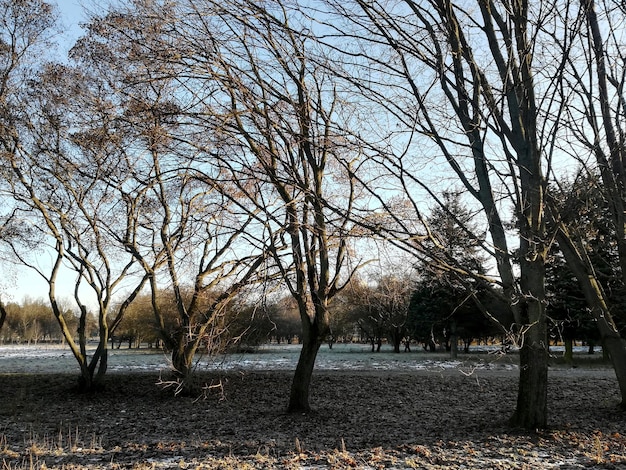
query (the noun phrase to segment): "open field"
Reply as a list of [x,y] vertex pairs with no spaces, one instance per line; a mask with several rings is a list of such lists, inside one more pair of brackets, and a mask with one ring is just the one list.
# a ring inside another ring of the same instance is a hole
[[[394,354],[387,345],[380,353],[371,353],[369,345],[359,344],[337,344],[331,349],[324,345],[320,350],[316,364],[317,370],[391,370],[402,371],[462,369],[467,371],[477,367],[483,370],[510,370],[517,369],[517,356],[513,354],[509,356],[498,354],[498,348],[474,348],[474,353],[467,355],[460,355],[458,360],[451,361],[447,353],[427,353],[417,346],[412,353]],[[77,364],[67,346],[54,344],[33,346],[21,345],[0,345],[0,372],[17,373],[17,372],[66,373],[77,370]],[[211,358],[198,356],[197,370],[210,371],[294,370],[297,363],[300,345],[279,345],[273,344],[259,347],[252,352],[226,354]],[[123,348],[109,350],[108,370],[114,372],[156,372],[169,370],[170,364],[169,357],[161,351],[152,349],[130,349]]]
[[[63,364],[58,352],[13,360],[6,350],[0,349],[0,456],[4,469],[33,468],[147,469],[152,468],[320,468],[539,469],[626,468],[626,414],[617,410],[619,395],[612,370],[592,363],[576,368],[552,367],[550,371],[550,429],[530,434],[509,429],[506,422],[516,400],[517,367],[514,355],[502,357],[480,354],[465,356],[455,363],[426,353],[396,356],[396,364],[383,364],[387,353],[379,355],[358,351],[322,352],[320,369],[313,378],[312,403],[316,412],[308,416],[284,413],[291,377],[290,365],[268,366],[275,358],[291,364],[296,348],[225,358],[198,368],[205,393],[197,397],[177,397],[157,385],[160,367],[139,365],[167,359],[160,353],[113,351],[106,389],[98,395],[75,394],[71,365],[69,370],[7,370],[11,363]],[[259,360],[268,370],[258,370]],[[227,365],[239,361],[240,367]]]

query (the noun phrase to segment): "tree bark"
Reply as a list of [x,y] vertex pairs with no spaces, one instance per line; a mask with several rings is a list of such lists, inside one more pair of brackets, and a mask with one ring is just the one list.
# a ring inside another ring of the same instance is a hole
[[303,322],[302,347],[296,369],[293,377],[288,408],[288,412],[295,413],[295,412],[308,413],[311,409],[309,400],[311,380],[317,355],[320,348],[329,329],[329,320],[328,313],[323,308],[318,307],[314,318],[307,317]]
[[193,364],[195,356],[199,343],[198,341],[186,339],[186,333],[187,327],[182,331],[177,332],[177,337],[171,353],[172,366],[174,370],[174,376],[179,382],[176,389],[176,394],[180,394],[183,396],[191,396],[196,390],[193,381]]
[[516,410],[510,420],[511,425],[529,430],[545,428],[547,426],[548,408],[547,404],[548,400],[548,350],[549,346],[547,330],[547,320],[545,310],[545,250],[540,242],[528,243],[533,239],[521,241],[521,270],[520,285],[523,298],[520,299],[523,322],[521,327],[527,331],[520,331],[520,337],[522,342],[520,350],[520,369]]
[[524,344],[520,350],[520,374],[516,409],[510,421],[513,426],[529,429],[545,428],[547,424],[547,360],[548,356],[546,346],[533,338],[536,334],[528,334]]
[[305,337],[303,343],[299,358],[293,378],[288,408],[288,412],[299,412],[306,413],[311,410],[309,401],[310,387],[313,371],[318,351],[322,343],[319,339]]
[[565,350],[564,355],[564,359],[567,364],[573,364],[573,340],[570,338],[565,338],[564,341]]
[[0,331],[1,331],[5,321],[7,317],[7,313],[5,308],[4,305],[0,299]]
[[458,358],[458,342],[457,327],[456,320],[452,319],[450,326],[450,358],[454,360]]

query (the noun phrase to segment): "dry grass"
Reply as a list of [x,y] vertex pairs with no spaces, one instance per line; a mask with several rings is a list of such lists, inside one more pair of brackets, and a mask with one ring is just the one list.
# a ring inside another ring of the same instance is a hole
[[275,372],[200,376],[205,388],[199,397],[177,397],[156,385],[159,378],[149,374],[110,374],[106,389],[97,395],[79,395],[72,390],[73,377],[65,375],[0,375],[0,455],[1,469],[105,469],[210,468],[233,469],[284,468],[290,469],[403,468],[438,469],[468,468],[479,469],[531,469],[626,468],[626,438],[623,434],[624,413],[617,412],[618,394],[617,385],[611,371],[597,369],[555,370],[551,375],[550,394],[551,428],[532,434],[509,429],[506,422],[515,402],[516,372],[482,373],[467,376],[456,371],[437,373],[357,372],[316,372],[313,387],[314,414],[304,415],[284,413],[291,375],[286,372]]

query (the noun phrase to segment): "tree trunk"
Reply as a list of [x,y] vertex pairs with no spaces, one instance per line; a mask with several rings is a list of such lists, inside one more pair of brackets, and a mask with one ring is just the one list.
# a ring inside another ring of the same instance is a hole
[[456,321],[452,319],[450,326],[450,358],[454,360],[458,358],[458,345],[457,326]]
[[190,375],[192,367],[191,361],[189,356],[184,346],[174,349],[172,352],[172,364],[176,376],[182,379],[186,378]]
[[79,360],[80,370],[80,375],[78,379],[78,390],[82,393],[90,393],[100,391],[103,387],[103,380],[107,370],[108,364],[108,337],[100,338],[100,342],[90,361],[88,361],[86,355]]
[[[608,307],[604,290],[598,280],[592,265],[586,253],[577,250],[576,246],[564,227],[560,227],[557,233],[557,240],[568,265],[580,283],[585,298],[598,327],[603,347],[603,351],[607,350],[615,372],[621,395],[621,407],[626,409],[626,349]],[[590,342],[590,352],[593,352],[593,343]]]
[[393,335],[394,349],[394,353],[400,354],[400,348],[402,341],[402,336],[399,331],[396,328]]
[[[548,366],[548,346],[547,321],[544,302],[545,298],[545,264],[542,257],[538,254],[534,258],[523,257],[521,263],[521,275],[520,282],[521,292],[525,294],[525,298],[521,299],[522,328],[526,330],[521,332],[520,367],[517,404],[516,409],[510,421],[513,426],[519,427],[529,430],[545,428],[547,424],[548,410],[547,406]],[[521,253],[530,253],[529,249],[522,249]]]
[[4,305],[0,299],[0,331],[1,331],[5,321],[7,317],[7,313],[5,308]]
[[317,355],[322,342],[316,335],[305,335],[303,341],[302,347],[292,382],[288,412],[297,412],[306,413],[310,411],[309,397],[311,380]]
[[197,348],[197,344],[193,342],[189,342],[184,332],[177,333],[176,342],[173,346],[171,356],[172,366],[174,370],[174,376],[178,382],[176,390],[176,394],[180,394],[184,396],[189,396],[195,392],[194,385],[192,382],[193,368],[193,362]]
[[570,338],[565,338],[564,341],[565,350],[564,355],[564,359],[566,364],[573,364],[573,340]]
[[545,428],[547,424],[547,360],[548,356],[546,346],[527,337],[520,351],[520,374],[516,409],[510,421],[513,426],[520,427],[530,430],[534,429]]
[[325,339],[330,329],[329,313],[325,305],[315,305],[315,313],[312,319],[307,312],[301,312],[302,328],[302,347],[292,382],[289,403],[287,411],[306,413],[310,411],[309,397],[311,380],[317,355],[319,350]]
[[101,337],[98,347],[92,358],[90,367],[92,375],[94,376],[93,384],[92,386],[98,389],[102,387],[102,383],[108,367],[108,332],[105,332],[104,337]]

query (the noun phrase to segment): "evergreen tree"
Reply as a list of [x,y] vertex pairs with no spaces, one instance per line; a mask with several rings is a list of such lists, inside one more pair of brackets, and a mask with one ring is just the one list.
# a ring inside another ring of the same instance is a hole
[[[414,338],[424,343],[427,348],[434,349],[437,342],[443,342],[454,358],[459,337],[463,339],[467,349],[472,339],[489,334],[491,324],[475,300],[484,305],[492,293],[490,285],[479,276],[486,273],[485,260],[481,254],[480,248],[484,235],[473,220],[471,211],[463,205],[459,194],[449,192],[444,194],[444,204],[434,210],[428,220],[428,225],[433,235],[432,246],[430,250],[433,261],[424,264],[418,285],[411,299],[408,324]],[[451,270],[446,268],[451,265],[460,266],[464,269]],[[468,273],[478,273],[478,276],[463,275],[463,270]]]

